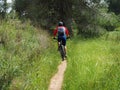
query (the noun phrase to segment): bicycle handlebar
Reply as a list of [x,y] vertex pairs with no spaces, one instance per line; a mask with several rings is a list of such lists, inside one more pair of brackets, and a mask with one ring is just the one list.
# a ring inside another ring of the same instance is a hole
[[[65,39],[70,39],[72,37],[68,37]],[[55,37],[52,38],[57,40],[57,38]]]

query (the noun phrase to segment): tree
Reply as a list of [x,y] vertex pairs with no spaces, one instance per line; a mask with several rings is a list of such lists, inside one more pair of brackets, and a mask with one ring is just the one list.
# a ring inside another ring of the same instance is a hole
[[25,17],[26,12],[27,14],[27,9],[29,5],[30,1],[31,0],[15,0],[14,5],[14,7],[13,7],[16,11],[17,12],[19,17],[22,18],[24,15]]
[[7,11],[7,0],[1,0],[0,7],[0,15],[1,19],[4,19],[6,15]]
[[109,11],[116,12],[114,13],[118,15],[119,13],[120,15],[120,0],[107,0],[107,1],[109,4]]
[[[99,35],[100,34],[98,28],[99,27],[101,27],[98,22],[98,17],[99,15],[101,19],[103,17],[100,14],[100,9],[103,5],[102,3],[101,5],[101,0],[61,0],[63,1],[59,0],[15,0],[15,9],[19,16],[31,19],[34,23],[37,23],[37,25],[40,25],[50,30],[51,26],[56,25],[57,22],[61,21],[65,22],[66,25],[72,34],[72,29],[71,29],[73,21],[75,21],[76,25],[79,30],[79,34],[81,34],[89,36]],[[104,7],[106,7],[105,4]]]
[[26,17],[31,19],[32,21],[37,22],[43,26],[47,28],[50,28],[51,26],[56,24],[56,22],[60,21],[60,20],[65,22],[67,27],[68,27],[71,32],[71,27],[70,23],[71,25],[72,15],[72,0],[62,0],[64,1],[58,0],[34,0],[36,1],[30,0],[15,0],[15,9],[19,16],[20,17]]

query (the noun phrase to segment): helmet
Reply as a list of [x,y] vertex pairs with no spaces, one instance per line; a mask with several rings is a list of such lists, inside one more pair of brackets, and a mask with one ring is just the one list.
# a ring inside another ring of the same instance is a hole
[[58,26],[63,26],[63,22],[60,21],[58,24]]

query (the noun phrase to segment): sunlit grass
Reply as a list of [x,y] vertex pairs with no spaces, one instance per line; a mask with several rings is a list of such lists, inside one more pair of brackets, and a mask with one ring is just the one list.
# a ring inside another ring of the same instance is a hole
[[120,77],[120,73],[119,71],[120,65],[118,65],[120,61],[120,59],[119,61],[120,55],[118,54],[120,50],[120,45],[115,44],[116,46],[113,45],[110,41],[106,41],[98,39],[90,40],[78,40],[80,39],[73,41],[71,45],[69,45],[69,54],[68,65],[67,70],[65,74],[65,80],[63,86],[63,90],[119,90],[120,86],[120,79],[117,77]]

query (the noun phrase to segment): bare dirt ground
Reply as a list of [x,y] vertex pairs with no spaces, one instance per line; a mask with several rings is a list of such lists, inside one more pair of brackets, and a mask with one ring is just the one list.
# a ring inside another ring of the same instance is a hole
[[64,76],[64,73],[66,69],[67,65],[67,61],[65,60],[66,61],[62,61],[60,65],[58,67],[58,71],[51,79],[50,84],[48,90],[61,90],[63,80]]

